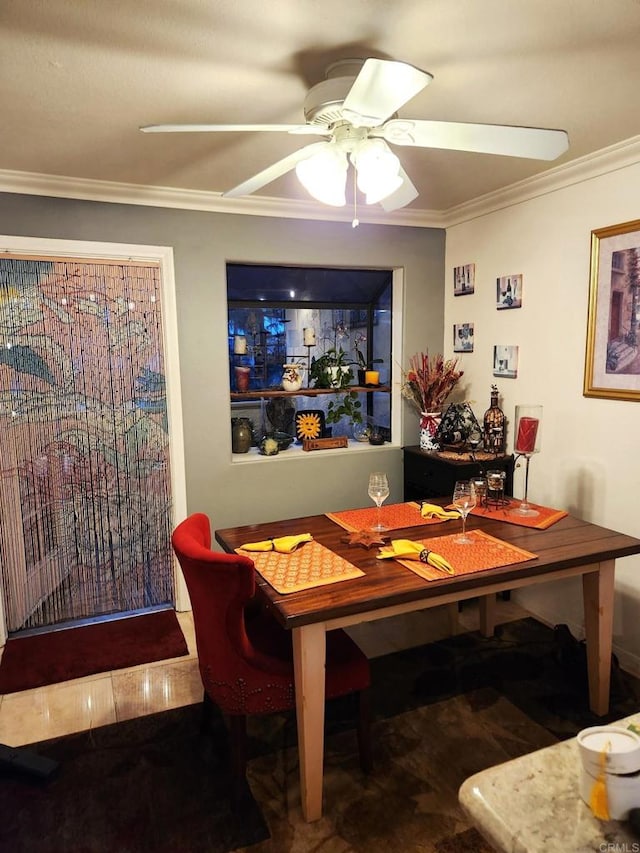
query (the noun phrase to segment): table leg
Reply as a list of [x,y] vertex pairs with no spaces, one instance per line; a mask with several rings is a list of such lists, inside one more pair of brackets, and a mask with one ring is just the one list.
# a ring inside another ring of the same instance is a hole
[[462,631],[459,620],[459,602],[456,601],[445,605],[446,608],[449,626],[449,632],[451,636],[455,636],[461,633]]
[[493,636],[495,632],[496,612],[496,594],[488,594],[480,597],[479,605],[480,625],[480,632],[482,636],[488,638]]
[[613,620],[615,560],[610,560],[599,563],[599,571],[583,574],[583,594],[589,689],[589,701],[591,710],[600,717],[608,713],[609,705]]
[[326,635],[324,625],[320,623],[293,629],[293,645],[298,741],[300,772],[301,803],[303,816],[307,822],[319,820],[322,814],[325,690]]

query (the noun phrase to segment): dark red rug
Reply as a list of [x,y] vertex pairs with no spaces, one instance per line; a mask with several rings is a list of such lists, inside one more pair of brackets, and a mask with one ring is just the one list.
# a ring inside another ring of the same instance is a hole
[[6,694],[73,679],[93,674],[186,655],[189,651],[174,610],[160,610],[134,616],[30,636],[11,638],[7,641],[0,664],[0,693]]

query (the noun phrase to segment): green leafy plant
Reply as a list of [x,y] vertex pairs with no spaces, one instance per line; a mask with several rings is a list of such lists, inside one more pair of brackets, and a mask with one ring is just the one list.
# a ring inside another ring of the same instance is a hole
[[358,424],[362,423],[361,402],[356,391],[349,391],[341,399],[331,400],[327,407],[326,422],[330,424],[337,424],[342,418],[346,416],[351,424]]
[[[341,348],[331,347],[321,356],[312,360],[309,372],[309,377],[314,383],[314,388],[330,388],[334,387],[343,388],[348,386],[353,378],[352,369],[343,370],[350,365],[347,359],[347,353]],[[335,368],[339,368],[337,375],[337,382],[334,378]]]

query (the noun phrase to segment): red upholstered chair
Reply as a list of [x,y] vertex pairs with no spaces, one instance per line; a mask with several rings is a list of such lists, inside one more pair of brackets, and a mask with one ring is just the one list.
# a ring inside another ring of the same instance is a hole
[[[207,515],[196,513],[187,518],[173,532],[172,545],[181,567],[191,600],[200,672],[205,692],[205,707],[209,698],[229,720],[234,797],[238,800],[244,788],[246,767],[246,716],[295,709],[295,700],[291,633],[282,628],[270,614],[256,605],[254,563],[248,557],[212,551],[210,524]],[[340,629],[327,634],[326,699],[355,693],[358,701],[358,737],[361,765],[366,772],[371,768],[367,690],[370,682],[369,661],[354,642]]]

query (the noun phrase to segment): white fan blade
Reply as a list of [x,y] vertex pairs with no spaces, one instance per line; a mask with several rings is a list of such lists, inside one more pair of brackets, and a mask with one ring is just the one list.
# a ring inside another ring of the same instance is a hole
[[380,203],[384,210],[388,212],[401,208],[405,206],[418,197],[418,191],[411,181],[401,166],[399,173],[403,179],[403,183],[395,192],[383,199]]
[[393,119],[386,122],[383,126],[372,131],[370,136],[380,136],[392,144],[476,152],[544,160],[554,160],[568,149],[568,134],[562,130],[496,125],[418,120]]
[[308,124],[304,125],[248,124],[231,125],[209,124],[163,124],[139,127],[140,131],[147,133],[190,132],[284,132],[292,134],[329,135],[330,131],[326,126]]
[[223,193],[223,197],[228,197],[232,198],[250,194],[278,178],[294,168],[300,161],[305,159],[318,150],[330,144],[326,142],[318,142],[303,147],[251,177],[242,183]]
[[432,75],[403,62],[370,58],[365,62],[344,101],[342,109],[343,116],[349,120],[355,127],[375,127],[379,125],[418,93],[433,79]]

